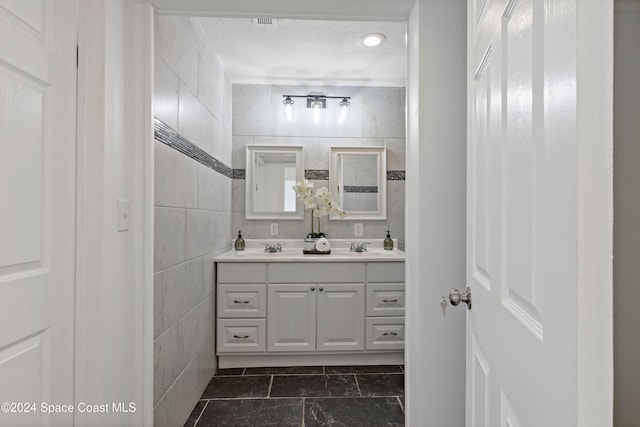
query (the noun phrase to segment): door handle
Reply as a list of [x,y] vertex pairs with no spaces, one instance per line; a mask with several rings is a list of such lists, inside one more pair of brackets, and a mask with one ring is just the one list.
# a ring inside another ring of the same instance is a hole
[[467,308],[469,311],[472,307],[472,294],[471,289],[467,286],[465,293],[461,294],[459,290],[455,288],[451,289],[449,293],[449,297],[450,301],[453,306],[458,306],[462,302],[467,304]]

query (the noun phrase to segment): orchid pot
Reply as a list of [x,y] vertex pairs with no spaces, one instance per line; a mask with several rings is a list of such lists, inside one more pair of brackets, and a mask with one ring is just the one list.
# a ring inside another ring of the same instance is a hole
[[333,200],[331,194],[326,187],[322,187],[314,191],[314,184],[306,179],[297,182],[294,188],[298,198],[302,200],[306,211],[310,211],[311,215],[311,232],[305,236],[309,239],[328,238],[327,234],[321,231],[321,217],[327,216],[331,214],[337,215],[344,218],[347,214]]

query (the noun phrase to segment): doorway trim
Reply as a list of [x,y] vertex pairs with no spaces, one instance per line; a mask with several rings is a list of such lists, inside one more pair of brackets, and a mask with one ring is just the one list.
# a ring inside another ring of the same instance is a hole
[[[126,413],[74,413],[75,424],[153,425],[153,303],[154,209],[152,97],[153,89],[153,10],[149,0],[98,0],[91,2],[78,2],[78,33],[77,174],[76,239],[75,402],[124,402]],[[116,199],[124,199],[129,202],[129,231],[116,232]]]

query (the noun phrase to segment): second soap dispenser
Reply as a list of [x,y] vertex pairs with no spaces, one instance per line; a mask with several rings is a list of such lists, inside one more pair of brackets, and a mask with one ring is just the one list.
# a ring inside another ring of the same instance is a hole
[[383,246],[384,250],[393,250],[394,246],[393,240],[392,240],[390,236],[390,232],[388,229],[386,238],[384,239]]
[[235,244],[234,246],[236,251],[243,251],[245,248],[245,242],[243,238],[242,239],[241,230],[240,232],[239,230],[237,239],[235,240]]

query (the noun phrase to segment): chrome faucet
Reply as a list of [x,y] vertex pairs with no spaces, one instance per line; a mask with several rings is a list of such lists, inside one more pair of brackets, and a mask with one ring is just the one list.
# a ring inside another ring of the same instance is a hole
[[278,242],[279,243],[266,243],[265,246],[264,252],[273,253],[278,252],[282,252],[282,244]]
[[367,248],[366,243],[360,242],[351,242],[350,247],[350,252],[367,252]]

